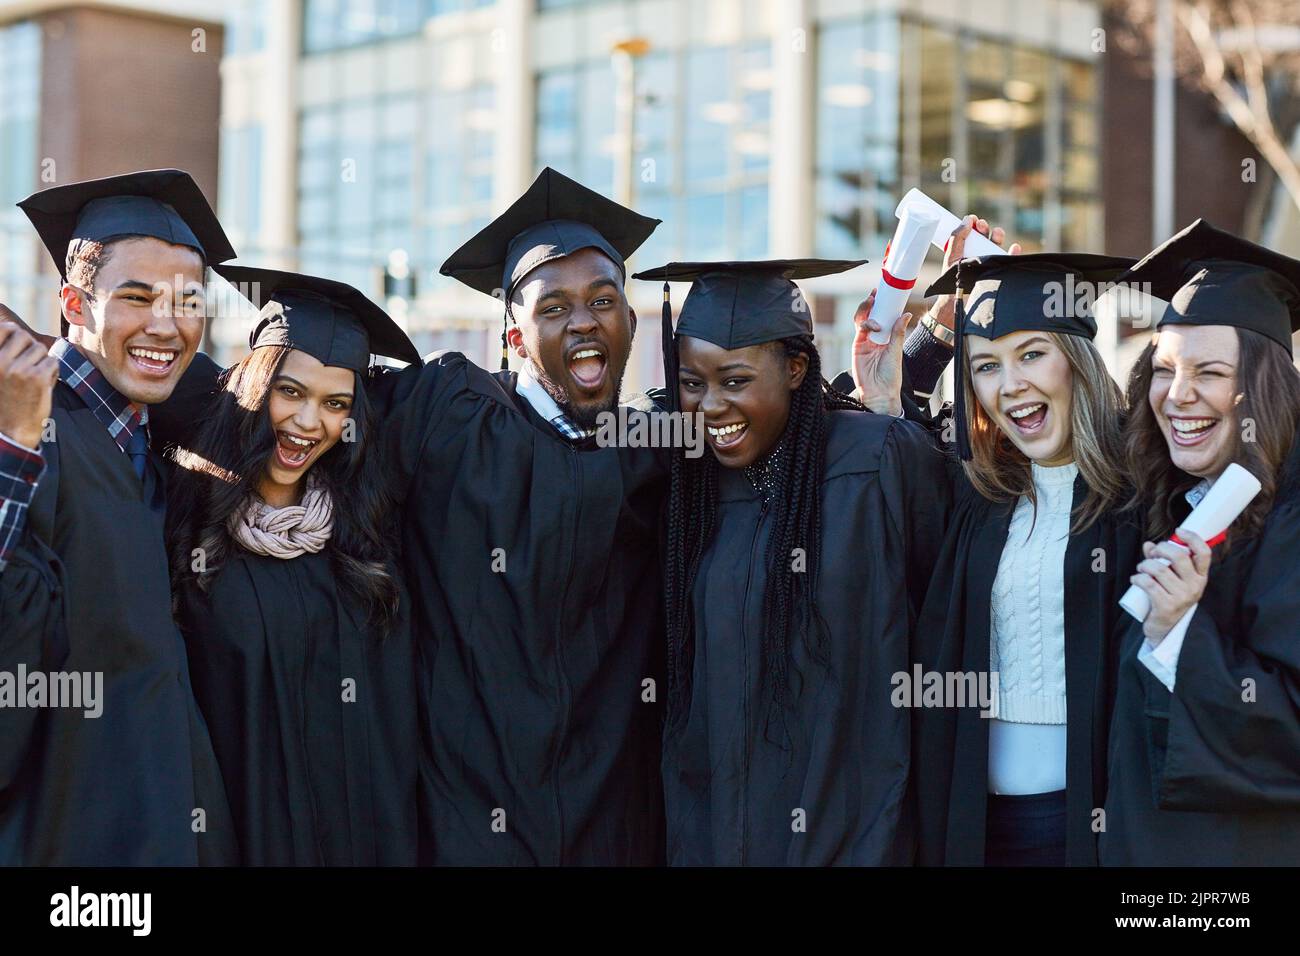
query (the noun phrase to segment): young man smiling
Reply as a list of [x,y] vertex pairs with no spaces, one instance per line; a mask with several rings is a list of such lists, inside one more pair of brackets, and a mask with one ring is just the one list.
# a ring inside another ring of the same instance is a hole
[[[547,168],[524,195],[443,263],[442,272],[504,302],[503,360],[508,347],[525,360],[520,372],[488,372],[454,352],[401,371],[373,367],[367,391],[379,407],[394,494],[401,503],[402,563],[411,591],[421,702],[421,858],[426,863],[457,865],[566,864],[651,864],[663,861],[662,794],[659,771],[662,676],[662,632],[659,512],[667,482],[667,451],[648,447],[597,447],[597,416],[616,409],[637,319],[624,294],[625,262],[658,224]],[[186,399],[175,397],[158,410],[167,432],[182,443],[192,427]],[[179,390],[199,396],[210,389],[216,368],[201,356]],[[654,403],[641,395],[619,414],[649,417]]]
[[[593,437],[598,413],[616,408],[636,320],[624,294],[625,260],[658,225],[547,168],[519,200],[449,258],[441,271],[504,302],[508,327],[502,341],[526,359],[521,373],[488,373],[454,352],[421,367],[379,377],[393,469],[401,501],[404,565],[411,588],[424,715],[421,776],[422,856],[426,862],[457,865],[653,864],[663,859],[662,796],[659,770],[663,643],[658,518],[667,477],[667,457],[657,449],[598,447]],[[630,414],[648,414],[652,405],[643,395]]]
[[588,247],[537,267],[513,286],[509,313],[523,317],[506,331],[507,342],[524,361],[517,387],[532,406],[554,423],[558,415],[550,415],[552,402],[557,412],[563,414],[568,424],[556,427],[568,437],[588,437],[596,427],[599,414],[617,407],[621,383],[636,326],[636,316],[624,297],[622,268],[596,247]]
[[194,702],[181,638],[173,623],[163,532],[162,476],[148,440],[148,406],[167,399],[197,350],[204,324],[204,266],[235,256],[210,207],[188,173],[159,169],[39,191],[21,203],[64,276],[60,297],[64,333],[43,356],[34,338],[10,321],[0,327],[0,667],[103,673],[103,715],[93,721],[74,710],[0,711],[0,863],[67,865],[185,865],[226,859],[228,832],[223,794],[207,734]]

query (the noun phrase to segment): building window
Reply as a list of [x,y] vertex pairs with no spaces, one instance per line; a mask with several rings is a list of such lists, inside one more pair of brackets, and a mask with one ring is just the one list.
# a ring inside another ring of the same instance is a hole
[[550,166],[600,192],[609,193],[613,186],[614,118],[614,80],[612,68],[607,60],[549,71],[539,76],[537,83],[536,118],[536,158],[538,166]]
[[265,32],[267,13],[267,5],[257,0],[235,0],[228,5],[225,20],[225,55],[236,56],[254,53],[262,50],[265,46]]
[[892,229],[893,211],[899,191],[899,26],[896,17],[875,15],[862,20],[826,24],[820,32],[817,74],[817,114],[816,189],[818,214],[815,243],[819,256],[853,258],[865,248],[874,248],[881,233]]
[[236,247],[248,254],[261,228],[261,168],[262,128],[259,123],[223,130],[220,146],[220,180],[219,197],[220,215]]
[[32,271],[39,255],[37,237],[26,218],[13,204],[36,190],[40,183],[41,159],[39,155],[39,108],[42,36],[39,25],[29,22],[0,27],[0,141],[0,244],[0,299],[39,328],[44,324],[36,315],[38,293],[48,293]]
[[417,34],[428,19],[444,14],[473,10],[492,5],[496,0],[305,0],[303,11],[303,52],[316,53],[388,39]]
[[896,199],[914,185],[960,215],[971,210],[1004,226],[1028,251],[1057,248],[1086,251],[1101,245],[1096,116],[1096,67],[1049,51],[1015,45],[906,18],[878,14],[864,20],[825,23],[819,39],[817,114],[817,254],[839,257],[879,253],[893,228]]
[[335,277],[369,291],[378,272],[395,252],[403,252],[417,273],[417,288],[440,283],[436,268],[473,230],[486,221],[491,207],[493,152],[493,90],[489,87],[473,87],[466,90],[394,95],[305,109],[300,118],[298,227],[304,269]]
[[[637,60],[633,184],[636,210],[665,221],[638,252],[638,261],[647,264],[683,257],[698,259],[763,256],[767,250],[767,198],[770,157],[771,43],[765,41],[733,47],[694,47],[674,53],[651,53]],[[614,75],[609,60],[601,60],[543,72],[537,80],[536,165],[553,167],[606,195],[612,191],[616,150]]]
[[38,126],[41,37],[40,27],[33,23],[22,23],[0,28],[0,61],[4,66],[0,73],[0,142],[5,146],[0,152],[0,206],[5,214],[13,213],[12,204],[35,190],[38,178]]
[[488,85],[463,90],[434,92],[430,101],[431,128],[438,132],[428,142],[424,196],[420,206],[425,227],[421,249],[431,287],[446,286],[454,281],[437,273],[438,266],[471,235],[488,222],[492,208],[495,138],[494,89]]

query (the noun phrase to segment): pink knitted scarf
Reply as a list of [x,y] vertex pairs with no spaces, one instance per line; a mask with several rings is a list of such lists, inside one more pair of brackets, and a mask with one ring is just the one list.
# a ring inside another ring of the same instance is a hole
[[283,559],[290,559],[322,550],[331,537],[333,522],[332,500],[328,490],[309,474],[305,493],[299,504],[275,509],[255,496],[250,496],[244,507],[232,515],[228,526],[231,534],[242,547],[255,554]]

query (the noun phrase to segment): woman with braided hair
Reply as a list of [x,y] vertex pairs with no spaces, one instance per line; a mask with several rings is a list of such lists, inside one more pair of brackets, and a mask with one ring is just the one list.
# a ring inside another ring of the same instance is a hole
[[861,263],[806,261],[672,264],[637,277],[693,281],[674,339],[666,341],[666,364],[679,408],[705,427],[708,452],[697,458],[674,455],[668,508],[665,583],[670,685],[663,763],[669,860],[673,865],[885,864],[907,859],[907,826],[902,811],[908,773],[908,715],[890,702],[895,675],[907,669],[909,638],[947,510],[943,462],[922,429],[900,418],[872,414],[824,381],[808,309],[793,279],[840,272]]
[[240,862],[246,865],[413,865],[417,860],[417,709],[413,646],[393,557],[374,416],[365,388],[371,353],[419,363],[415,348],[393,320],[356,290],[328,279],[224,266],[221,273],[262,308],[248,355],[225,373],[222,386],[203,411],[203,424],[174,451],[167,527],[177,618],[184,636],[196,698],[207,723],[229,800]]

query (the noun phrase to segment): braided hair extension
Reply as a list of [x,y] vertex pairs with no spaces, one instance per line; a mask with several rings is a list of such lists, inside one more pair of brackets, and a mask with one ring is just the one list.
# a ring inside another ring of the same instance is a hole
[[[803,354],[809,364],[802,385],[792,393],[789,418],[779,445],[784,453],[773,457],[775,486],[771,501],[773,523],[766,554],[768,575],[764,599],[764,668],[772,709],[783,717],[798,695],[791,682],[790,653],[795,639],[805,641],[815,659],[824,660],[826,627],[814,604],[821,535],[821,488],[824,466],[828,411],[840,409],[866,410],[859,402],[834,390],[822,377],[820,358],[810,336],[798,336],[771,343],[788,358]],[[680,454],[673,457],[669,500],[665,584],[665,602],[668,634],[669,726],[683,720],[689,704],[693,648],[691,593],[700,561],[716,530],[719,464],[711,453],[692,460]],[[804,570],[795,571],[793,559],[796,547],[805,555]]]

